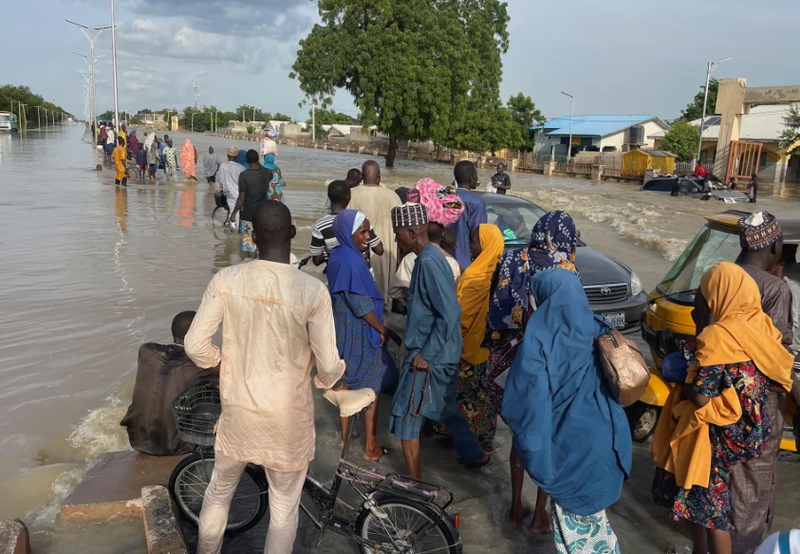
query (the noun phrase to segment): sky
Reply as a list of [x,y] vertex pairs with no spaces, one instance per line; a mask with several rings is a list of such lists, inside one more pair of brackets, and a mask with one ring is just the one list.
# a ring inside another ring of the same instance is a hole
[[[573,0],[569,2],[508,0],[510,47],[505,56],[501,96],[505,100],[521,91],[532,98],[548,119],[569,114],[569,100],[561,91],[575,95],[575,114],[652,114],[667,119],[676,118],[704,82],[707,62],[732,57],[715,70],[714,78],[745,77],[750,86],[788,85],[800,82],[799,34],[800,2],[727,0],[675,0],[664,2]],[[297,82],[288,77],[300,41],[319,19],[315,0],[116,0],[118,83],[120,110],[181,108],[194,103],[193,83],[199,83],[199,103],[231,110],[242,103],[306,120],[308,109],[297,106],[304,99]],[[24,85],[77,115],[83,113],[83,62],[73,52],[89,55],[88,42],[78,29],[63,21],[68,18],[91,27],[110,24],[109,0],[29,0],[4,4],[0,51],[4,53],[0,84]],[[97,63],[97,111],[113,109],[111,34],[107,31],[97,40],[95,56],[104,55]],[[358,112],[348,94],[336,95],[332,108],[356,116]]]

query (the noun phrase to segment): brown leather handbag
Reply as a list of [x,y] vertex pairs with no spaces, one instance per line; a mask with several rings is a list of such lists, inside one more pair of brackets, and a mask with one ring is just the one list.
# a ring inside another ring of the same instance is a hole
[[642,396],[649,382],[650,376],[649,369],[638,347],[600,317],[596,319],[609,329],[608,333],[596,338],[596,342],[606,379],[617,402],[623,407],[631,406]]

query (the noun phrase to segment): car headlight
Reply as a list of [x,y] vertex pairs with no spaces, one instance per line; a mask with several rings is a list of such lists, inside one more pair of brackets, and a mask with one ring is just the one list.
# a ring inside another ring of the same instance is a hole
[[643,292],[643,285],[640,279],[636,273],[633,270],[631,273],[631,282],[630,286],[631,290],[631,295],[635,296]]

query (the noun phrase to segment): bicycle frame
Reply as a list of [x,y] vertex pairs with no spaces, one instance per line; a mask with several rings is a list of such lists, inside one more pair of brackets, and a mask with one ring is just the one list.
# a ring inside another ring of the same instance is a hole
[[[318,481],[309,473],[306,478],[303,490],[310,498],[319,516],[315,517],[301,500],[300,507],[318,529],[319,533],[316,546],[319,547],[328,528],[362,545],[374,546],[356,534],[355,524],[360,514],[365,510],[372,510],[377,517],[384,517],[383,513],[375,502],[376,496],[383,494],[392,495],[422,505],[440,518],[449,518],[445,510],[452,504],[453,494],[449,489],[407,477],[394,474],[385,475],[373,469],[368,469],[346,460],[348,454],[356,421],[359,416],[354,416],[351,420],[335,476],[330,489]],[[341,505],[354,513],[354,517],[345,517],[334,513],[342,485],[345,481],[360,496],[363,501],[360,507],[352,507],[341,501]],[[423,538],[436,527],[432,523],[422,528],[419,538]],[[444,496],[442,505],[435,502]]]

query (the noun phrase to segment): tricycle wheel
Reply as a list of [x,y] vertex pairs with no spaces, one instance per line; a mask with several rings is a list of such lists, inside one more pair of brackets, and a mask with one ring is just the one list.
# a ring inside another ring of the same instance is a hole
[[632,439],[637,442],[644,442],[652,435],[655,430],[660,410],[660,407],[646,404],[642,402],[638,402],[625,409],[631,430]]

